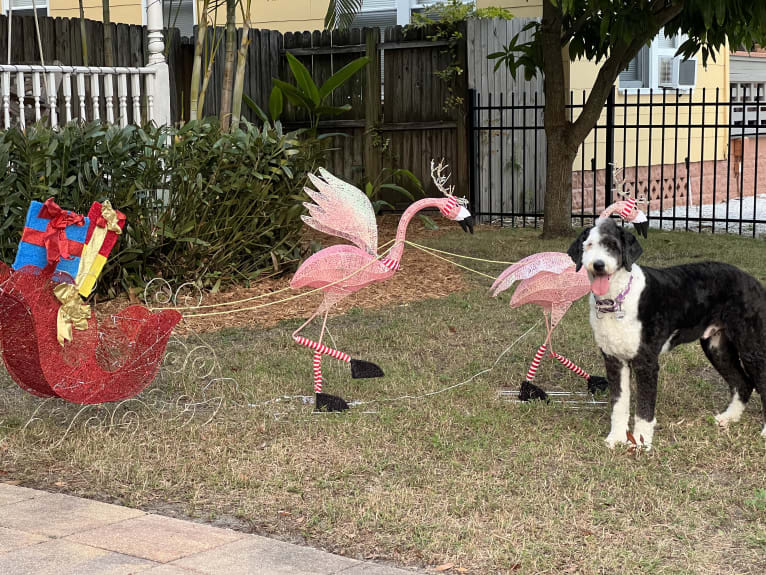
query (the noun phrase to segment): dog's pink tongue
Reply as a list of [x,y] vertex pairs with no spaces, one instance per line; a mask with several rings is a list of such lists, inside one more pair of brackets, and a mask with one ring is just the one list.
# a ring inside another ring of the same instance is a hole
[[601,276],[596,276],[591,285],[592,292],[597,296],[603,296],[608,292],[609,288],[609,275],[603,275]]

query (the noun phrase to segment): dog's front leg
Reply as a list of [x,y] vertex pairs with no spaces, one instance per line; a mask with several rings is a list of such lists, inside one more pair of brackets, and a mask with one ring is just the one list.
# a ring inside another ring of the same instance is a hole
[[637,385],[636,412],[633,434],[638,447],[650,449],[652,444],[654,429],[656,424],[655,411],[659,365],[657,355],[641,355],[632,361],[632,366],[635,372]]
[[605,365],[610,391],[611,417],[611,429],[605,440],[609,448],[614,448],[617,443],[628,443],[627,434],[630,415],[630,379],[631,371],[628,364],[616,357],[604,354]]

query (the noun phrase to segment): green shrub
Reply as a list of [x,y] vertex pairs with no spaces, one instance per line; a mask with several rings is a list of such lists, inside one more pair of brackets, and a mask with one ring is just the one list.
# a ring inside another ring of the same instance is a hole
[[60,206],[85,214],[92,202],[107,199],[128,217],[126,231],[110,257],[99,285],[99,292],[114,295],[121,289],[140,286],[158,275],[172,282],[197,281],[204,286],[249,279],[294,257],[301,226],[303,187],[307,174],[321,158],[322,149],[316,141],[282,133],[279,125],[260,128],[247,124],[233,133],[223,133],[214,119],[188,123],[180,129],[103,126],[99,124],[70,124],[55,131],[41,125],[31,126],[25,134],[14,129],[0,133],[0,201],[3,218],[0,224],[0,258],[9,265],[14,259],[29,202],[53,197]]

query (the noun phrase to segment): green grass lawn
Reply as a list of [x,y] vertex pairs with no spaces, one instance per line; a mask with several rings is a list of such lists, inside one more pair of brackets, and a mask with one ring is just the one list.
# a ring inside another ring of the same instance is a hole
[[[604,447],[610,417],[605,407],[577,411],[558,404],[521,405],[498,398],[499,388],[519,385],[544,332],[539,308],[509,309],[509,293],[497,299],[488,298],[489,279],[471,275],[468,289],[445,298],[374,310],[358,310],[330,319],[329,328],[340,349],[381,365],[387,377],[376,380],[351,380],[347,365],[324,359],[327,392],[365,403],[344,414],[316,414],[298,399],[265,403],[279,396],[311,395],[311,355],[289,338],[299,321],[284,322],[272,329],[229,330],[187,340],[189,346],[209,344],[218,356],[220,378],[204,387],[186,371],[175,375],[167,369],[141,398],[115,406],[84,407],[26,396],[4,376],[0,385],[0,480],[67,492],[306,543],[351,556],[419,566],[455,563],[454,573],[651,573],[760,574],[766,573],[766,447],[761,436],[761,401],[756,394],[739,424],[720,432],[711,417],[727,405],[728,390],[695,344],[662,356],[654,450],[636,455]],[[745,238],[650,231],[641,265],[666,265],[709,258],[732,262],[766,282],[766,243]],[[489,259],[513,260],[538,251],[566,250],[568,241],[540,241],[536,231],[479,229],[474,237],[451,231],[429,242],[432,247]],[[554,348],[594,374],[604,375],[602,360],[592,341],[585,300],[572,307],[554,335]],[[548,358],[536,381],[547,390],[584,391],[584,382]],[[464,381],[494,363],[500,354],[532,327],[493,370],[444,393],[412,399]],[[504,266],[470,263],[474,268],[497,276]]]

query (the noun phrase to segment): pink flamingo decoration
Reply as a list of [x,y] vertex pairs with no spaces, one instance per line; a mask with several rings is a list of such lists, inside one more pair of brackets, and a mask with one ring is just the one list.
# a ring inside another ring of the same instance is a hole
[[[321,368],[322,356],[326,355],[350,364],[353,378],[383,377],[383,371],[375,364],[351,358],[348,354],[322,344],[328,314],[331,308],[343,299],[373,283],[387,280],[399,269],[407,226],[416,213],[424,208],[437,207],[444,217],[460,222],[464,230],[473,232],[472,218],[465,206],[466,201],[453,196],[454,187],[445,187],[450,175],[442,176],[445,167],[443,161],[435,168],[433,160],[431,166],[432,176],[437,187],[447,197],[422,199],[412,204],[403,214],[398,225],[395,243],[387,258],[377,259],[377,224],[371,203],[363,192],[320,168],[321,179],[310,173],[309,177],[316,190],[305,188],[306,192],[315,203],[305,203],[310,216],[303,216],[304,222],[316,230],[350,240],[354,245],[337,245],[326,248],[309,257],[299,268],[290,283],[293,290],[305,287],[323,290],[323,301],[311,317],[293,333],[294,342],[313,350],[313,363],[315,403],[316,410],[341,411],[348,409],[348,405],[342,398],[322,393],[323,382]],[[324,315],[319,341],[313,341],[298,334],[320,313]]]
[[[631,197],[628,192],[623,191],[623,187],[625,182],[625,178],[620,178],[615,174],[617,188],[616,193],[626,199],[613,203],[602,211],[599,218],[607,218],[616,212],[618,216],[626,222],[633,224],[635,229],[645,238],[647,239],[649,223],[645,213],[636,207],[638,203],[648,205],[648,201],[644,197],[635,198]],[[621,172],[621,169],[616,172]]]
[[542,306],[546,324],[547,334],[545,341],[538,349],[527,373],[526,378],[521,387],[519,398],[524,401],[531,399],[546,399],[547,395],[543,390],[532,383],[535,377],[541,361],[547,352],[566,367],[588,381],[588,389],[593,393],[605,390],[607,386],[607,379],[591,375],[565,357],[553,351],[551,344],[552,332],[574,302],[590,292],[590,283],[586,272],[576,272],[574,263],[567,254],[555,252],[542,252],[525,258],[507,268],[496,280],[491,287],[493,297],[510,288],[516,281],[521,281],[512,297],[510,304],[512,309],[529,303]]

